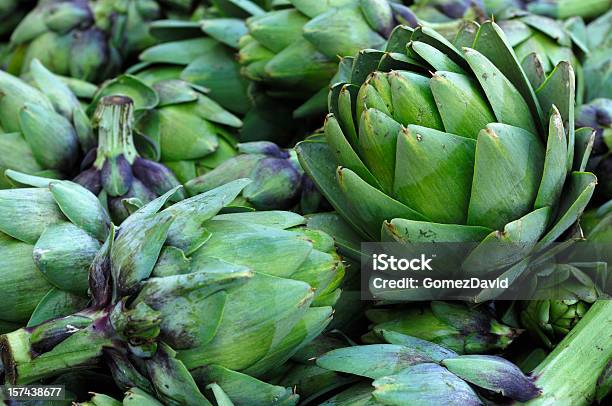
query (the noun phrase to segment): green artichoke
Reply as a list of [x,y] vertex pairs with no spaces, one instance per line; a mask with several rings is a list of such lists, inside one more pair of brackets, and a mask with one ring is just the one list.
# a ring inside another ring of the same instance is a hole
[[148,22],[160,17],[160,8],[155,0],[110,0],[88,1],[64,0],[43,0],[30,12],[24,18],[12,33],[10,41],[10,51],[4,62],[5,68],[10,72],[17,75],[29,71],[30,61],[36,58],[55,73],[93,82],[99,82],[117,73],[121,68],[125,59],[153,43],[148,31]]
[[0,188],[11,186],[9,180],[5,178],[3,172],[7,169],[50,177],[64,177],[73,175],[83,154],[95,145],[95,141],[89,120],[75,95],[66,84],[42,65],[38,60],[34,59],[31,64],[32,85],[7,73],[0,71],[0,172]]
[[372,322],[371,331],[361,339],[366,343],[375,343],[381,341],[383,332],[390,331],[412,336],[440,345],[461,354],[476,354],[489,353],[505,349],[520,333],[521,331],[500,323],[488,310],[478,308],[470,309],[465,304],[435,301],[423,305],[411,305],[407,307],[397,307],[389,309],[373,309],[366,312],[366,316]]
[[[596,17],[610,9],[610,5],[609,0],[588,0],[584,1],[564,0],[529,0],[527,3],[527,8],[530,12],[551,17],[557,19],[566,19],[575,16],[579,16],[585,18],[591,18]],[[485,0],[486,4],[489,0]],[[497,0],[491,0],[494,2]]]
[[417,24],[417,18],[409,8],[401,4],[384,0],[336,0],[324,2],[316,2],[305,0],[290,0],[293,7],[270,11],[247,19],[248,34],[240,39],[239,59],[243,67],[243,74],[250,79],[265,85],[268,95],[307,102],[294,113],[299,117],[322,114],[324,110],[328,84],[336,70],[338,56],[353,55],[361,49],[382,47],[394,27],[401,23]]
[[[325,124],[325,136],[308,139],[296,147],[300,161],[326,198],[344,219],[366,239],[415,243],[443,242],[480,243],[465,259],[462,270],[472,276],[518,263],[531,253],[545,248],[563,234],[578,218],[591,198],[596,182],[595,175],[584,171],[593,136],[590,129],[574,130],[574,76],[570,63],[560,62],[546,78],[540,70],[525,73],[501,29],[494,22],[486,22],[472,35],[458,35],[456,47],[430,28],[397,27],[390,39],[386,51],[362,50],[353,62],[350,80],[333,86],[329,100],[330,113]],[[535,77],[540,84],[536,89],[528,79]]]
[[203,397],[193,381],[202,387],[216,381],[236,404],[268,404],[296,399],[291,391],[259,391],[260,399],[243,399],[241,388],[285,362],[300,348],[320,334],[330,322],[344,272],[342,264],[335,252],[332,238],[321,232],[303,227],[304,217],[288,212],[257,212],[216,215],[220,210],[236,198],[249,181],[238,180],[206,193],[184,200],[158,212],[176,191],[171,191],[135,212],[108,238],[92,264],[89,279],[93,306],[75,314],[1,336],[0,343],[7,381],[24,383],[59,374],[79,367],[97,364],[104,357],[120,387],[154,388],[157,397],[167,404],[181,403],[181,399],[199,399]]
[[488,404],[486,398],[497,395],[500,403],[514,400],[523,402],[537,397],[540,392],[531,379],[523,374],[518,367],[501,357],[488,355],[461,355],[430,342],[406,335],[393,332],[384,332],[385,340],[390,344],[381,344],[349,347],[333,350],[317,359],[317,365],[322,368],[355,375],[371,380],[352,386],[321,405],[430,405],[434,404],[455,405],[477,405]]

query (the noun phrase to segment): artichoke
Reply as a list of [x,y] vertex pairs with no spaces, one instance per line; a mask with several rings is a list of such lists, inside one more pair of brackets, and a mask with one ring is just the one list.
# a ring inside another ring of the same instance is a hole
[[[100,197],[101,201],[105,202],[112,219],[118,224],[128,216],[130,207],[139,207],[151,201],[180,184],[173,173],[165,166],[156,162],[140,157],[134,145],[132,130],[134,102],[130,98],[123,96],[107,96],[100,99],[93,120],[93,127],[98,131],[98,146],[85,160],[82,165],[86,167],[91,164],[91,168],[86,169],[75,178],[75,182],[79,183]],[[182,199],[184,195],[181,191],[176,194],[176,199]],[[130,199],[129,204],[124,200]]]
[[148,22],[160,17],[160,8],[155,0],[106,0],[92,1],[70,0],[41,0],[33,10],[29,12],[12,33],[10,41],[10,51],[4,62],[6,69],[13,74],[19,75],[29,70],[31,60],[37,58],[54,73],[92,82],[99,82],[117,73],[123,65],[124,61],[136,52],[150,45],[153,41],[148,32]]
[[396,25],[401,23],[416,24],[418,20],[409,8],[399,3],[385,0],[337,0],[322,2],[290,0],[292,7],[255,15],[247,20],[248,34],[240,39],[239,59],[243,67],[243,74],[250,79],[265,85],[269,95],[307,102],[294,113],[299,117],[323,114],[328,84],[336,70],[338,56],[352,55],[364,48],[375,48],[383,46],[388,36]]
[[84,188],[71,182],[32,177],[21,174],[8,172],[13,179],[23,185],[32,184],[36,187],[0,190],[0,272],[3,282],[0,289],[3,298],[0,308],[0,330],[9,331],[25,324],[37,324],[50,318],[65,315],[81,309],[87,302],[88,278],[89,266],[109,233],[110,219],[96,197]]
[[283,150],[273,143],[261,141],[248,143],[237,144],[239,155],[228,159],[212,170],[185,183],[185,187],[188,193],[192,195],[211,190],[231,181],[243,178],[250,178],[253,182],[242,191],[242,199],[234,203],[261,210],[298,208],[301,213],[313,213],[321,206],[321,196],[316,189],[312,181],[305,174],[299,164],[294,150]]
[[7,382],[26,383],[106,360],[119,387],[153,388],[158,398],[167,404],[181,403],[181,399],[202,399],[194,380],[201,387],[216,381],[236,404],[272,404],[271,399],[295,399],[291,391],[259,391],[260,399],[242,399],[244,385],[255,385],[255,379],[274,369],[322,332],[331,320],[332,308],[340,293],[338,288],[344,273],[342,264],[335,252],[332,238],[321,232],[304,228],[304,217],[288,212],[257,212],[216,215],[220,210],[236,198],[249,181],[239,180],[182,201],[158,212],[176,191],[171,191],[136,211],[111,234],[95,257],[89,276],[92,306],[75,314],[1,336],[0,343]]
[[373,309],[366,312],[366,316],[373,324],[370,332],[361,339],[366,343],[373,343],[380,342],[384,331],[390,331],[412,336],[440,345],[461,354],[477,354],[488,353],[505,349],[520,333],[521,331],[500,323],[488,310],[478,308],[470,309],[465,304],[435,301],[423,305],[411,305],[405,308]]
[[3,176],[3,170],[10,169],[37,175],[53,177],[64,177],[73,175],[82,154],[94,146],[95,142],[89,120],[75,95],[66,84],[44,67],[38,60],[34,59],[31,64],[31,72],[33,86],[7,73],[0,71],[0,172],[0,188],[9,187],[11,182]]
[[[559,237],[577,220],[591,198],[596,182],[595,175],[584,171],[593,135],[589,129],[574,130],[574,75],[570,63],[560,62],[546,78],[540,70],[524,71],[501,29],[494,22],[486,22],[472,35],[464,30],[454,46],[431,28],[398,27],[391,36],[386,51],[362,50],[353,62],[350,80],[335,85],[330,92],[330,113],[325,123],[325,135],[308,139],[296,147],[300,161],[326,198],[344,219],[366,239],[408,243],[451,242],[480,243],[465,259],[462,270],[471,276],[519,263],[532,252],[544,249]],[[527,78],[537,78],[537,88]]]
[[322,368],[343,373],[348,373],[373,380],[353,385],[321,405],[429,405],[433,404],[456,405],[476,405],[489,404],[484,398],[497,395],[501,404],[512,400],[524,402],[537,397],[541,393],[529,377],[525,376],[517,366],[501,357],[488,355],[461,355],[430,342],[406,335],[393,332],[384,332],[384,338],[390,344],[381,344],[349,347],[333,350],[317,359],[317,365]]

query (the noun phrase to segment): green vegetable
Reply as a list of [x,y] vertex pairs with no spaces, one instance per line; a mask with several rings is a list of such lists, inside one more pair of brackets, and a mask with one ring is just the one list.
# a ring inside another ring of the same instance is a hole
[[[322,332],[331,320],[333,306],[340,294],[339,286],[344,276],[343,265],[334,251],[332,238],[323,233],[303,227],[304,217],[288,212],[256,212],[217,215],[220,210],[235,199],[249,181],[239,180],[175,204],[157,213],[173,194],[174,190],[144,206],[123,222],[98,253],[90,272],[92,307],[68,317],[66,327],[52,321],[4,335],[0,340],[8,383],[31,382],[80,367],[99,363],[103,352],[114,354],[109,365],[116,381],[144,387],[151,386],[163,403],[179,401],[184,396],[201,396],[193,380],[201,387],[216,381],[236,404],[246,404],[242,396],[252,401],[241,389],[247,384],[257,386],[256,378],[274,369]],[[263,399],[291,399],[296,397],[289,390],[254,390]]]
[[297,151],[302,165],[334,208],[364,239],[413,243],[448,242],[480,242],[465,260],[462,267],[466,275],[480,275],[518,263],[531,253],[546,248],[577,220],[591,198],[596,182],[595,175],[584,171],[592,140],[591,130],[574,130],[574,75],[570,63],[560,62],[537,90],[533,87],[501,29],[493,21],[481,25],[472,42],[462,39],[464,47],[460,50],[430,28],[397,27],[389,40],[386,52],[364,50],[353,60],[350,80],[332,86],[329,102],[330,113],[325,124],[325,135],[311,138],[298,144]]

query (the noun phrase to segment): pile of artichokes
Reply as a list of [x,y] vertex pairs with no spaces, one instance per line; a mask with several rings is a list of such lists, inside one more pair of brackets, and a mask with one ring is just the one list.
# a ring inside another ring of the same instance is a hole
[[[0,403],[29,405],[366,406],[551,404],[570,405],[610,404],[612,398],[612,121],[612,12],[610,0],[52,0],[0,2]],[[441,288],[424,294],[418,286],[372,289],[372,279],[389,273],[372,274],[371,250],[434,257],[434,270],[423,266],[417,278],[507,281],[508,287],[479,286],[470,290]]]

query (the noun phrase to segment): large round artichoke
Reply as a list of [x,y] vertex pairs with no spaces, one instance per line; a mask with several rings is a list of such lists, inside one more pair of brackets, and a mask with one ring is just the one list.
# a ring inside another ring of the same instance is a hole
[[[541,68],[526,72],[521,66],[501,29],[494,22],[486,22],[476,31],[460,31],[454,45],[431,29],[398,27],[389,40],[386,52],[364,50],[355,58],[347,82],[334,85],[329,97],[330,114],[325,122],[325,136],[311,138],[299,144],[297,150],[302,164],[340,215],[367,239],[407,242],[482,242],[470,255],[469,272],[476,273],[517,263],[534,249],[541,249],[555,240],[576,221],[591,197],[596,181],[595,175],[584,171],[593,132],[587,129],[574,131],[574,75],[570,63],[560,62],[546,78]],[[503,242],[507,247],[499,252],[484,249],[487,242]]]
[[98,362],[104,352],[116,380],[121,384],[143,386],[147,380],[161,399],[172,404],[188,391],[197,392],[188,380],[204,385],[222,380],[229,375],[241,373],[257,377],[283,363],[301,347],[316,337],[330,322],[344,272],[342,264],[334,250],[333,239],[326,234],[303,227],[305,219],[291,212],[255,212],[217,215],[220,210],[235,199],[249,181],[242,179],[158,211],[176,191],[174,190],[132,214],[106,241],[93,262],[89,276],[92,307],[76,314],[1,336],[0,345],[8,381],[26,383]]

